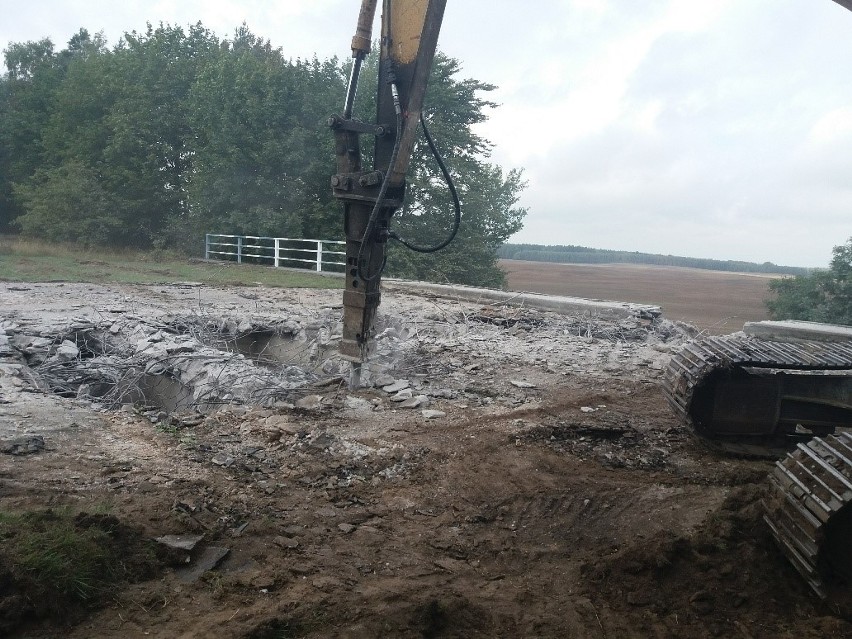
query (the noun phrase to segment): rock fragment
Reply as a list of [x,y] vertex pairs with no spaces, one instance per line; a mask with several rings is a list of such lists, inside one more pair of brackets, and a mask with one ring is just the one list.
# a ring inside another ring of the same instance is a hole
[[347,396],[344,401],[345,408],[357,411],[372,412],[375,406],[369,400],[359,397]]
[[16,456],[21,456],[29,454],[37,453],[45,449],[45,442],[43,436],[31,436],[10,441],[4,443],[0,443],[0,452]]
[[319,395],[308,395],[296,401],[295,407],[303,410],[314,411],[318,410],[322,407],[323,397]]
[[176,571],[177,576],[183,581],[188,583],[196,581],[206,572],[215,568],[229,553],[231,549],[224,547],[208,546],[201,549],[197,557],[194,558],[190,566]]
[[[399,408],[410,409],[417,408],[427,403],[428,403],[428,397],[424,395],[416,395],[418,396],[413,396],[399,403]],[[395,401],[392,397],[392,401]]]
[[299,544],[298,540],[289,537],[283,536],[277,536],[273,539],[273,543],[277,546],[287,549],[293,549],[298,548]]
[[14,351],[9,340],[8,336],[0,329],[0,356],[6,356],[13,355]]
[[375,380],[374,385],[381,388],[394,384],[397,380],[395,378],[389,375],[385,374],[380,374]]
[[382,390],[390,394],[398,393],[410,387],[410,380],[401,379],[391,384],[382,387]]
[[223,453],[219,453],[212,458],[211,461],[213,464],[227,468],[233,465],[236,460],[232,457]]
[[160,537],[155,538],[155,541],[170,548],[189,552],[195,549],[198,543],[203,539],[203,535],[165,535]]
[[390,401],[395,403],[399,402],[403,402],[412,398],[413,396],[411,389],[406,388],[399,391],[394,395],[390,397]]
[[81,353],[75,343],[65,339],[59,346],[51,359],[54,361],[63,362],[68,362],[77,359]]

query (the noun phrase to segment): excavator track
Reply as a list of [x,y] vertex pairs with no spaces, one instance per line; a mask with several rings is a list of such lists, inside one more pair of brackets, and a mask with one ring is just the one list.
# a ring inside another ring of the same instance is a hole
[[783,552],[819,596],[825,598],[831,585],[838,582],[852,584],[852,463],[852,433],[845,432],[799,444],[796,450],[777,463],[770,477],[771,488],[764,517]]
[[751,456],[779,457],[798,443],[817,435],[829,434],[839,427],[852,425],[852,340],[829,342],[816,340],[772,341],[745,335],[719,336],[689,343],[672,358],[664,376],[663,386],[667,399],[675,411],[694,433],[713,446],[735,454]]
[[765,323],[746,324],[745,333],[690,342],[673,357],[664,375],[664,391],[671,406],[696,435],[715,448],[739,455],[781,458],[772,470],[764,517],[782,551],[818,595],[824,598],[831,592],[848,592],[852,579],[852,391],[852,328],[805,323]]

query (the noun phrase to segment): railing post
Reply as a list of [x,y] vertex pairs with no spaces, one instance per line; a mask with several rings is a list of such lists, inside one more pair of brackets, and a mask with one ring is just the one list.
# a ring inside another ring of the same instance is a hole
[[317,273],[322,271],[322,264],[323,242],[321,241],[317,241],[317,248],[316,269]]
[[274,238],[274,267],[280,267],[280,238]]
[[237,239],[237,263],[241,263],[242,261],[242,248],[243,240],[242,236],[238,236]]
[[210,252],[210,235],[209,233],[205,235],[205,260],[209,260]]

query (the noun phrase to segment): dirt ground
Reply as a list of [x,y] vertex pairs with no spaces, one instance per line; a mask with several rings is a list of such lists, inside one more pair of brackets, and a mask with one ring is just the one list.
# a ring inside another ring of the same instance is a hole
[[669,319],[683,321],[711,334],[725,334],[740,330],[745,322],[769,319],[764,302],[770,296],[769,281],[780,276],[724,272],[680,267],[620,264],[592,265],[559,264],[512,260],[501,260],[500,265],[508,273],[509,289],[561,295],[616,300],[662,306],[664,315]]
[[[816,599],[774,545],[762,520],[760,501],[771,462],[725,457],[702,448],[672,416],[657,383],[671,352],[688,337],[682,328],[665,321],[601,320],[395,293],[383,297],[375,361],[364,373],[366,387],[350,393],[341,379],[348,366],[333,354],[339,334],[339,292],[250,288],[219,289],[188,284],[157,286],[0,284],[0,328],[8,343],[0,345],[0,441],[42,436],[46,447],[31,454],[0,454],[0,510],[9,511],[67,506],[82,512],[104,512],[148,536],[203,534],[202,549],[227,548],[225,560],[209,571],[164,566],[158,577],[116,589],[103,606],[78,619],[23,619],[11,637],[229,637],[250,639],[344,637],[852,637],[849,614]],[[135,395],[119,382],[110,390],[92,372],[96,368],[168,377],[179,386],[160,392],[141,374]],[[199,378],[190,361],[212,362],[211,347],[220,354],[216,384]],[[244,388],[247,366],[262,370]]]

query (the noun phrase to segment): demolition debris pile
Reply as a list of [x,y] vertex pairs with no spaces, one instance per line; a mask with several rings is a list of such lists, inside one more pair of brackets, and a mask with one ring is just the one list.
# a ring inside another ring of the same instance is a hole
[[[317,308],[290,309],[276,313],[216,313],[213,308],[176,315],[171,313],[131,314],[123,307],[94,308],[95,313],[47,322],[11,312],[0,323],[3,360],[36,389],[113,410],[129,405],[152,411],[207,413],[222,405],[272,406],[277,402],[292,402],[308,394],[311,388],[336,385],[348,372],[348,363],[338,356],[336,348],[340,337],[339,310],[330,305]],[[430,391],[424,389],[435,377],[461,367],[454,357],[445,362],[437,354],[457,352],[498,356],[487,344],[494,338],[519,343],[505,355],[522,355],[524,337],[547,332],[560,341],[542,349],[555,357],[540,360],[546,367],[563,369],[571,365],[556,355],[570,342],[593,358],[613,358],[620,369],[648,366],[661,370],[661,356],[685,334],[681,328],[663,320],[620,319],[608,320],[581,313],[567,316],[497,305],[480,305],[434,301],[435,313],[416,318],[410,307],[402,314],[379,315],[375,353],[363,379],[367,386],[393,387],[394,398],[404,409],[425,406]],[[414,377],[414,384],[393,385],[406,376]],[[445,398],[449,390],[431,388],[432,393]],[[475,384],[467,384],[467,390],[476,395]],[[479,366],[454,372],[473,373]]]

